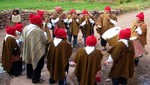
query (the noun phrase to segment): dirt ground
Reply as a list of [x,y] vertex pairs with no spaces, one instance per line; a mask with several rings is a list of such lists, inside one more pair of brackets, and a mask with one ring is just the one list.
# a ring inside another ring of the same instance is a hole
[[[150,61],[150,54],[148,54],[140,59],[139,65],[136,67],[135,68],[135,73],[133,78],[128,80],[128,85],[150,85]],[[136,14],[142,11],[144,12],[145,16],[145,22],[146,22],[148,26],[148,30],[147,39],[148,42],[146,46],[146,50],[150,53],[149,51],[150,49],[150,41],[149,37],[150,33],[149,31],[150,23],[150,15],[149,17],[150,12],[150,8],[148,9],[142,10],[128,13],[124,14],[118,16],[118,26],[123,27],[121,28],[131,27],[132,23],[135,19]],[[22,76],[16,77],[11,79],[10,84],[11,85],[35,85],[33,84],[32,84],[31,80],[27,79],[25,75],[20,75]],[[112,85],[110,80],[107,83],[106,79],[110,79],[107,76],[110,68],[102,64],[102,82],[97,84],[100,85]],[[41,84],[36,84],[39,85],[49,85],[48,81],[49,77],[49,72],[47,71],[46,64],[45,65],[42,71],[42,76],[40,77],[44,80],[46,80]],[[74,67],[70,67],[69,69],[69,73],[67,77],[68,85],[76,85],[76,80],[75,82],[73,75],[72,77],[73,70],[74,72]],[[72,60],[78,48],[83,47],[83,41],[81,33],[80,33],[78,37],[78,47],[73,49],[73,53],[70,59],[70,61]],[[0,59],[1,57],[2,49],[2,45],[5,34],[4,28],[3,30],[0,30]],[[105,61],[108,55],[106,51],[102,51],[102,52],[104,55],[104,57],[102,61],[103,62]],[[97,47],[98,49],[102,49],[98,41]],[[95,36],[99,37],[99,36],[95,31]],[[52,85],[56,85],[58,84],[54,84]],[[109,48],[109,47],[110,46],[106,47]]]

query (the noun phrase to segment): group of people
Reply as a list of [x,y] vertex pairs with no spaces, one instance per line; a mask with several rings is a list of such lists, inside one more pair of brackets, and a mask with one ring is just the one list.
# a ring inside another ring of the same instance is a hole
[[[108,6],[106,6],[103,13],[96,19],[85,9],[82,11],[81,15],[76,13],[75,9],[70,10],[68,15],[64,13],[62,8],[58,6],[59,7],[55,7],[55,11],[50,16],[44,17],[45,12],[42,10],[38,10],[36,14],[30,14],[29,17],[30,24],[23,26],[21,22],[14,22],[18,19],[13,19],[15,26],[6,26],[6,34],[3,45],[2,60],[2,64],[5,71],[11,75],[16,76],[20,75],[22,71],[22,61],[25,61],[26,67],[26,74],[27,78],[32,80],[33,83],[37,83],[42,82],[40,78],[41,78],[41,72],[44,65],[44,59],[47,58],[47,68],[50,74],[49,81],[50,84],[54,84],[58,81],[58,85],[67,85],[66,76],[69,70],[69,65],[75,65],[75,69],[74,73],[77,78],[79,85],[96,85],[99,78],[101,77],[96,75],[101,73],[101,62],[103,55],[100,50],[96,48],[97,39],[94,35],[94,25],[96,28],[98,34],[99,32],[101,42],[101,46],[103,46],[103,50],[106,50],[107,40],[102,37],[105,32],[113,27],[115,27],[118,21],[115,15],[111,13],[111,8]],[[141,13],[136,16],[137,18],[136,22],[132,28],[126,28],[121,30],[118,35],[118,40],[108,51],[109,55],[108,59],[103,63],[107,65],[110,63],[114,63],[109,74],[109,77],[112,78],[113,85],[118,85],[120,84],[127,85],[127,78],[132,78],[134,74],[134,67],[135,57],[134,59],[135,53],[134,43],[132,42],[134,34],[136,34],[136,39],[139,40],[143,47],[146,45],[146,41],[147,27],[144,21],[144,15],[145,14]],[[73,47],[77,47],[77,39],[80,28],[83,35],[84,41],[84,47],[78,49],[76,53],[72,62],[69,62],[69,58],[71,57]],[[73,35],[73,46],[71,43]],[[52,30],[52,37],[49,30]],[[16,16],[14,14],[13,18]]]

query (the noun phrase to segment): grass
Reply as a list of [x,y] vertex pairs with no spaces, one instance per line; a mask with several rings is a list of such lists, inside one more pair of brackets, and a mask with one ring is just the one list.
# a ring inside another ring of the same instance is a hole
[[150,0],[144,0],[146,1],[138,0],[137,1],[129,3],[121,4],[114,6],[114,9],[119,9],[125,11],[125,12],[134,10],[138,10],[146,8],[150,8]]
[[144,0],[146,1],[139,0],[129,3],[117,4],[113,3],[109,4],[111,3],[103,3],[97,2],[93,3],[85,2],[68,2],[70,1],[66,2],[52,2],[49,0],[0,0],[0,10],[5,10],[17,8],[24,9],[33,9],[37,10],[35,9],[51,10],[56,6],[60,6],[64,8],[65,10],[69,10],[73,8],[75,9],[82,10],[86,8],[88,10],[103,10],[106,5],[108,5],[115,9],[128,10],[142,9],[150,6],[150,1],[148,0]]
[[[0,0],[0,10],[4,10],[17,8],[24,9],[40,9],[51,10],[56,6],[60,6],[64,8],[65,10],[69,10],[73,8],[75,9],[82,10],[86,8],[88,10],[92,10],[94,9],[99,10],[103,9],[106,5],[110,5],[108,3],[100,4],[102,3],[97,3],[81,2],[52,2],[49,0]],[[113,3],[111,6],[114,5]]]

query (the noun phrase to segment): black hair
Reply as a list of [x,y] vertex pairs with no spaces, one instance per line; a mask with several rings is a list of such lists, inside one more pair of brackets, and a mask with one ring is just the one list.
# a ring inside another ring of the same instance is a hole
[[20,11],[16,9],[12,11],[14,12],[12,13],[13,15],[15,11],[17,14],[21,14],[18,12]]

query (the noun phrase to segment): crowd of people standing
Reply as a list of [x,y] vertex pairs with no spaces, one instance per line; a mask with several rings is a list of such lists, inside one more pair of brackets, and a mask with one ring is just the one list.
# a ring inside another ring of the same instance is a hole
[[[144,13],[142,12],[136,15],[137,19],[133,26],[133,27],[122,28],[118,34],[118,37],[116,42],[110,49],[106,48],[107,40],[101,36],[106,32],[106,31],[116,26],[118,21],[116,15],[111,13],[111,9],[108,5],[104,8],[104,12],[96,19],[85,8],[81,13],[77,13],[75,9],[71,9],[68,13],[64,13],[63,7],[57,6],[54,12],[52,12],[50,16],[47,16],[46,12],[42,10],[38,10],[36,14],[29,14],[29,24],[25,27],[21,22],[21,17],[17,9],[13,11],[12,20],[15,26],[6,26],[6,34],[3,45],[2,60],[2,64],[5,71],[11,75],[15,76],[19,76],[22,71],[22,62],[24,61],[26,65],[26,74],[27,78],[32,80],[33,83],[38,83],[42,82],[40,78],[41,78],[41,72],[44,66],[44,60],[47,59],[47,68],[50,74],[49,81],[50,84],[54,84],[58,81],[58,85],[67,85],[66,76],[68,73],[69,65],[74,65],[75,69],[74,73],[77,78],[79,85],[96,85],[100,78],[101,67],[103,55],[100,51],[106,51],[110,54],[107,60],[102,63],[107,65],[111,63],[113,64],[109,74],[109,76],[112,80],[113,85],[117,85],[121,84],[123,85],[127,85],[127,79],[133,77],[134,73],[134,65],[139,63],[139,58],[134,59],[136,53],[134,43],[131,41],[138,40],[142,46],[144,48],[147,43],[146,39],[147,31],[147,27],[144,21]],[[80,30],[82,34],[84,42],[82,47],[77,50],[73,61],[69,63],[69,59],[71,56],[74,48],[78,48],[78,37]],[[100,50],[96,47],[98,38],[93,35],[95,34],[94,30],[96,30],[100,37],[100,44],[103,48]],[[52,33],[49,31],[52,30]],[[99,76],[96,75],[99,74]]]

